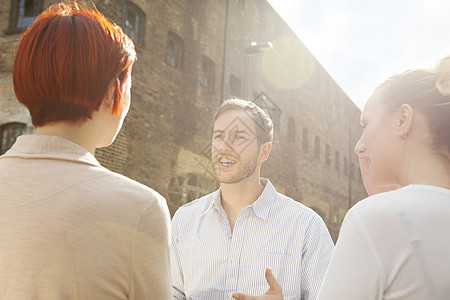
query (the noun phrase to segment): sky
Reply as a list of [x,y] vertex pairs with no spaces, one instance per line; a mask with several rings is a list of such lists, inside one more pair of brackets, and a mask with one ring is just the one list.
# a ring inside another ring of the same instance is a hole
[[362,111],[366,101],[378,85],[392,75],[414,68],[426,68],[434,66],[441,58],[450,54],[450,0],[292,0],[268,0],[268,1],[336,82]]

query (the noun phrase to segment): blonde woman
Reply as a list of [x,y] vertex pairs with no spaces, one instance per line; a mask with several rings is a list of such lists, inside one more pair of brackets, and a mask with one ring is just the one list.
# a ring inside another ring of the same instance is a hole
[[[450,293],[450,168],[450,57],[446,57],[436,68],[429,70],[421,69],[408,71],[391,77],[377,88],[365,106],[361,119],[364,132],[354,150],[361,161],[364,179],[368,193],[372,195],[355,205],[347,214],[342,226],[335,250],[317,299],[349,300],[356,299],[366,300],[377,299],[449,299]],[[258,297],[235,295],[238,299],[282,299],[282,290],[270,274],[268,278],[271,288],[265,296]],[[385,192],[394,187],[400,188]]]

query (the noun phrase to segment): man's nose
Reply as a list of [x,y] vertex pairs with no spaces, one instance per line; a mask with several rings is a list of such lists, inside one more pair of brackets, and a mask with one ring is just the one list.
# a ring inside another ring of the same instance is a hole
[[232,151],[233,147],[234,139],[230,136],[227,135],[227,136],[223,138],[220,144],[221,149],[224,150],[228,150]]

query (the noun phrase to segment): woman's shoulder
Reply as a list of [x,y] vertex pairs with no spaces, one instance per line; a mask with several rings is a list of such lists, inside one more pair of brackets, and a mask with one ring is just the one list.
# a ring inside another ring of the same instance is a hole
[[351,210],[363,211],[377,209],[385,209],[386,206],[391,207],[397,203],[409,202],[411,204],[414,202],[424,202],[431,198],[445,198],[450,200],[450,190],[442,187],[427,185],[412,184],[395,190],[372,195],[360,201],[353,206]]
[[387,223],[393,220],[397,220],[401,216],[417,215],[422,211],[434,211],[443,209],[443,206],[450,208],[450,190],[441,187],[425,185],[408,185],[408,186],[392,191],[376,194],[368,197],[355,204],[348,212],[346,218],[356,222],[362,223],[369,227],[372,224],[378,227],[381,221]]

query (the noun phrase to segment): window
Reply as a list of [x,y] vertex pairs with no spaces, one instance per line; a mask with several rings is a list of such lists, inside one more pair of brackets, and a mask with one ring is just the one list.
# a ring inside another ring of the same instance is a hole
[[183,62],[184,48],[184,44],[182,40],[174,33],[169,31],[167,39],[166,52],[166,63],[172,66],[177,68],[182,69]]
[[302,144],[303,150],[304,152],[308,152],[308,145],[309,147],[308,138],[308,130],[307,128],[303,128],[303,139]]
[[240,80],[236,77],[232,75],[231,74],[230,79],[229,98],[238,97],[240,96],[241,84]]
[[263,92],[259,93],[254,99],[254,103],[257,105],[262,109],[269,115],[272,120],[274,133],[279,133],[280,131],[280,127],[281,111],[279,107]]
[[217,185],[215,181],[207,178],[203,176],[189,173],[185,174],[187,175],[182,176],[178,175],[178,176],[173,177],[169,183],[168,190],[168,196],[170,200],[174,202],[178,206],[182,205],[207,194],[216,189],[217,189]]
[[200,83],[205,86],[213,88],[214,87],[215,73],[215,66],[212,60],[207,57],[203,56],[202,59],[201,72]]
[[290,117],[288,120],[288,137],[289,141],[295,142],[295,123],[294,119]]
[[319,158],[320,156],[320,138],[316,136],[315,135],[314,152],[315,157]]
[[340,156],[338,151],[335,151],[335,169],[338,170],[340,169],[339,159],[339,155]]
[[269,115],[271,117],[273,124],[273,129],[275,133],[280,133],[281,114],[282,113],[276,113],[272,112],[272,115],[270,112]]
[[265,24],[264,13],[261,8],[262,7],[258,6],[256,7],[255,16],[255,23],[258,29],[259,28],[263,33],[265,30]]
[[32,24],[35,19],[40,13],[42,1],[40,0],[12,0],[12,8],[11,21],[10,28],[5,33],[10,33],[17,32],[23,30],[28,26]]
[[127,2],[124,7],[124,16],[123,29],[124,33],[128,35],[135,43],[142,45],[144,44],[144,37],[145,21],[146,17],[142,10],[138,8],[134,3]]
[[0,155],[4,154],[5,152],[9,150],[16,140],[18,136],[22,135],[25,131],[26,127],[26,124],[18,123],[6,123],[8,124],[1,125],[0,128]]
[[331,163],[331,149],[329,145],[327,144],[325,147],[325,155],[326,165],[330,165]]
[[261,11],[259,7],[257,7],[255,13],[255,22],[257,27],[260,27],[261,23]]
[[343,164],[343,169],[344,167],[343,171],[345,175],[348,175],[348,164],[347,159],[348,158],[344,157]]

